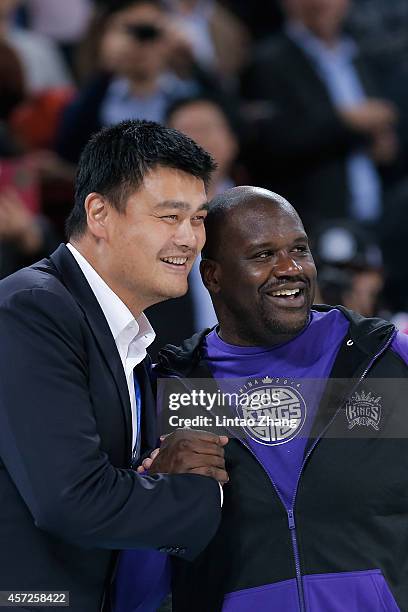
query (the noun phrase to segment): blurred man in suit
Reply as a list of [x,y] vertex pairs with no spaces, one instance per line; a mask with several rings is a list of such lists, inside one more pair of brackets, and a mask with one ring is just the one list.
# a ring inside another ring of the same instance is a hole
[[350,4],[349,0],[283,0],[286,19],[282,34],[272,37],[261,46],[243,80],[243,94],[250,103],[251,115],[255,119],[252,128],[252,145],[247,155],[253,181],[265,187],[271,187],[292,201],[299,211],[307,226],[327,218],[350,217],[366,224],[375,224],[381,216],[383,201],[383,187],[395,179],[393,165],[398,155],[398,141],[395,128],[398,118],[395,107],[381,97],[370,70],[360,57],[357,44],[343,32],[344,21]]

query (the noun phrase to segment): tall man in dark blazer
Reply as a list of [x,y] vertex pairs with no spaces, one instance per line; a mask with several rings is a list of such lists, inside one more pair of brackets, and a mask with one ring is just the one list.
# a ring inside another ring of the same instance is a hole
[[69,243],[61,246],[48,258],[0,282],[0,591],[70,591],[70,611],[91,612],[110,609],[110,588],[118,548],[150,548],[191,559],[202,550],[217,529],[220,517],[220,483],[227,481],[222,449],[227,440],[216,436],[180,431],[166,439],[159,461],[147,476],[133,469],[144,452],[155,445],[154,400],[149,384],[149,363],[145,349],[155,336],[142,310],[160,300],[181,295],[187,291],[187,275],[205,239],[203,223],[207,209],[205,187],[214,165],[209,155],[187,137],[152,122],[125,122],[96,134],[84,150],[78,169],[75,204],[67,225]]

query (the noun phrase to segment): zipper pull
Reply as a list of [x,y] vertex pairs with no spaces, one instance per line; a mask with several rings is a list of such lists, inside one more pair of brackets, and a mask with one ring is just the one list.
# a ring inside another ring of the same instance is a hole
[[288,519],[288,523],[290,531],[291,530],[295,529],[295,522],[293,509],[291,509],[287,511]]

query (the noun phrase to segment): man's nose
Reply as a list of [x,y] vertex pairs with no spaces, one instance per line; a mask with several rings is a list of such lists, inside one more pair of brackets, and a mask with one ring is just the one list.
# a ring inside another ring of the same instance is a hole
[[303,272],[302,266],[288,253],[279,253],[276,262],[274,266],[274,274],[277,276],[296,276]]
[[174,243],[178,246],[184,246],[193,249],[197,249],[197,237],[193,227],[189,219],[187,219],[178,225],[178,226],[174,235]]

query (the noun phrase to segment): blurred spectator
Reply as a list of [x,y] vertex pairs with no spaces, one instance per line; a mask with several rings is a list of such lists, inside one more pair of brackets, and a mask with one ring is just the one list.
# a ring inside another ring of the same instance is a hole
[[8,43],[17,54],[22,65],[28,93],[38,92],[51,87],[71,84],[71,77],[62,57],[54,43],[44,36],[13,25],[13,14],[19,0],[0,0],[0,39]]
[[269,36],[277,31],[281,28],[283,19],[281,4],[281,0],[249,0],[221,0],[221,4],[233,12],[249,30],[255,42]]
[[363,57],[369,64],[387,97],[396,104],[400,113],[399,136],[403,144],[404,163],[406,173],[408,168],[408,89],[407,85],[408,77],[408,0],[353,0],[347,22],[348,28],[357,41]]
[[34,216],[25,206],[18,192],[13,186],[8,189],[0,189],[0,279],[27,265],[47,255],[57,246],[57,242],[49,224],[44,218],[38,215]]
[[195,60],[207,70],[214,71],[220,74],[224,80],[235,77],[247,56],[249,38],[249,34],[243,23],[230,11],[214,0],[167,0],[167,4],[172,10],[175,20],[175,26],[191,48]]
[[341,304],[365,316],[370,317],[377,315],[381,306],[381,294],[384,284],[384,275],[381,252],[373,236],[354,222],[343,220],[338,220],[324,224],[315,232],[313,253],[319,270],[318,279],[321,302],[332,305]]
[[300,212],[307,225],[322,219],[348,216],[369,223],[378,221],[382,208],[382,184],[376,165],[391,166],[398,156],[398,141],[395,128],[398,117],[393,105],[379,97],[368,69],[361,61],[356,44],[341,32],[349,5],[348,0],[282,0],[287,17],[284,32],[265,43],[258,53],[243,81],[244,93],[247,99],[256,102],[249,107],[254,116],[252,149],[248,153],[253,182],[274,189],[289,199]]
[[167,107],[178,98],[194,94],[199,90],[197,82],[182,80],[168,70],[170,42],[168,11],[160,0],[123,0],[112,5],[108,9],[100,35],[99,56],[99,71],[88,85],[84,87],[71,105],[67,108],[62,121],[58,138],[57,148],[62,157],[73,162],[78,160],[81,150],[91,134],[105,125],[111,125],[130,118],[141,118],[149,120],[163,121]]
[[92,4],[91,0],[70,0],[66,2],[59,0],[24,0],[24,5],[26,8],[28,16],[28,22],[30,29],[53,40],[60,48],[69,64],[72,65],[72,57],[75,46],[84,34],[92,13]]
[[84,35],[89,20],[92,12],[92,4],[91,0],[69,0],[69,2],[61,2],[61,0],[24,0],[24,4],[27,9],[30,29],[38,33],[48,37],[60,44],[75,43]]
[[14,111],[10,120],[11,127],[14,133],[19,139],[27,150],[44,149],[52,149],[55,142],[57,130],[60,120],[62,111],[73,98],[75,94],[75,90],[71,87],[62,87],[49,89],[32,96],[22,102]]
[[35,168],[30,161],[22,156],[19,144],[15,142],[8,126],[8,120],[15,106],[24,96],[23,72],[18,58],[11,48],[0,41],[0,279],[25,265],[29,265],[49,252],[58,244],[55,235],[47,220],[35,211],[39,205],[39,186]]
[[408,169],[408,89],[407,85],[408,79],[408,0],[353,0],[347,22],[348,28],[358,42],[361,54],[374,72],[383,92],[396,104],[400,112],[399,133],[403,146],[405,169]]
[[210,199],[219,193],[234,186],[235,182],[232,176],[233,164],[237,157],[239,149],[238,138],[235,131],[235,127],[228,113],[220,103],[214,99],[203,97],[193,97],[179,100],[168,109],[166,124],[182,132],[198,143],[213,156],[217,163],[217,169],[214,174],[208,192],[208,198]]
[[[4,122],[8,121],[10,115],[17,105],[23,101],[25,97],[25,89],[24,76],[21,64],[18,59],[15,53],[9,45],[0,39],[0,120]],[[3,148],[7,144],[3,142]]]
[[384,259],[387,275],[387,280],[385,290],[385,297],[387,306],[391,312],[403,312],[408,313],[408,287],[406,265],[406,250],[405,248],[408,243],[408,178],[396,188],[387,206],[387,209],[381,224],[381,243],[384,254]]
[[[235,129],[235,122],[221,103],[215,99],[204,97],[194,97],[180,100],[170,107],[167,114],[167,125],[184,133],[193,139],[212,154],[218,165],[208,192],[208,199],[235,185],[231,175],[232,165],[238,154],[239,148],[238,138]],[[158,304],[149,309],[148,315],[156,331],[157,340],[149,349],[150,354],[155,357],[157,350],[167,343],[177,344],[198,331],[216,324],[216,318],[210,297],[201,280],[198,257],[189,276],[189,290],[186,296]],[[173,322],[171,326],[167,325],[169,320]]]
[[353,0],[347,21],[348,27],[358,41],[361,52],[367,60],[371,62],[372,67],[379,71],[378,75],[386,80],[388,74],[399,70],[402,64],[408,65],[408,4],[407,0],[357,0]]

